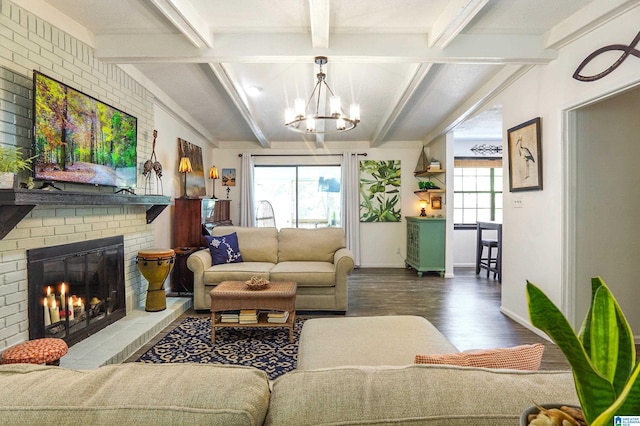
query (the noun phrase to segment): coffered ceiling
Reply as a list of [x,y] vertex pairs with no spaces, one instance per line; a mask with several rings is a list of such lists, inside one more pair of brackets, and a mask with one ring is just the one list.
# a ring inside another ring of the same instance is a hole
[[[491,107],[491,97],[532,66],[547,64],[557,58],[557,49],[607,18],[622,12],[638,0],[258,0],[15,0],[20,5],[62,27],[85,33],[101,61],[120,65],[151,88],[158,102],[183,118],[214,147],[270,147],[281,142],[303,142],[321,147],[330,142],[339,146],[357,142],[380,147],[402,141],[421,141],[425,143],[456,126],[481,108]],[[284,127],[284,110],[298,97],[309,99],[318,70],[313,57],[327,55],[329,63],[324,67],[328,82],[345,106],[352,102],[360,103],[362,120],[356,129],[345,133],[320,136],[293,133]],[[501,134],[498,114],[492,113],[478,123],[484,132]],[[256,88],[258,95],[248,96],[248,88]],[[474,131],[466,125],[465,135]]]

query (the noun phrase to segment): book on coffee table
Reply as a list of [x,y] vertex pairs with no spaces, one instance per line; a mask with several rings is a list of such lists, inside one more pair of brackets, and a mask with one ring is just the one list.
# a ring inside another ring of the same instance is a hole
[[220,322],[225,323],[236,323],[239,321],[239,317],[240,311],[238,310],[232,310],[228,311],[223,311],[220,316]]
[[240,311],[239,318],[239,323],[242,324],[253,324],[258,322],[258,311],[254,309],[244,309]]
[[272,311],[268,313],[267,317],[267,321],[271,323],[286,323],[289,316],[289,312],[287,311]]

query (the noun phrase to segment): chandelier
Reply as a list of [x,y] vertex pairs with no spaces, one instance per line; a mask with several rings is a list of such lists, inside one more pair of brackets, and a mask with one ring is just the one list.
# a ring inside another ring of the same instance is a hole
[[[337,97],[326,82],[326,75],[322,70],[322,66],[327,63],[327,58],[323,56],[315,57],[315,63],[321,67],[317,75],[317,81],[309,100],[305,103],[305,99],[299,98],[295,99],[294,108],[287,108],[285,111],[285,124],[288,129],[301,133],[322,134],[339,133],[354,129],[360,121],[360,109],[358,104],[350,104],[349,116],[343,114],[339,95]],[[329,115],[324,111],[320,112],[321,104],[321,100],[326,99],[327,91],[331,94],[329,105]],[[312,109],[315,105],[315,110],[307,111],[311,105]]]

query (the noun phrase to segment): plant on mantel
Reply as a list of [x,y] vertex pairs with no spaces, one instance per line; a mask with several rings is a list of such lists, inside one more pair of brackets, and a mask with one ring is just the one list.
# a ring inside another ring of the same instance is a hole
[[13,148],[6,148],[0,145],[0,189],[14,189],[16,185],[16,173],[25,170],[31,170],[31,163],[34,157],[28,158],[24,158],[19,147]]
[[15,173],[26,170],[31,170],[31,163],[34,157],[24,159],[20,147],[12,148],[6,148],[0,145],[0,173]]
[[577,335],[564,315],[537,286],[527,281],[527,296],[530,318],[533,325],[546,333],[562,351],[569,362],[572,369],[577,393],[586,422],[592,426],[609,425],[613,424],[613,417],[620,415],[638,415],[640,411],[640,362],[636,362],[636,353],[633,335],[630,326],[614,296],[601,278],[592,278],[592,298],[589,310]]

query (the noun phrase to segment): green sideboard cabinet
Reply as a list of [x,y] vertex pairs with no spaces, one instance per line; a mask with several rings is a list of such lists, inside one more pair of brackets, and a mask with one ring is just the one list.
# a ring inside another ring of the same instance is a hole
[[432,271],[439,272],[440,276],[444,276],[445,268],[445,218],[410,217],[406,217],[407,225],[407,249],[406,265],[415,269],[420,278],[424,272]]

